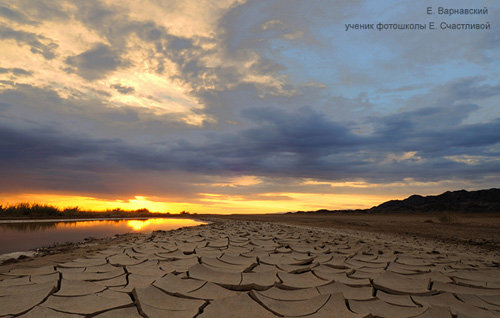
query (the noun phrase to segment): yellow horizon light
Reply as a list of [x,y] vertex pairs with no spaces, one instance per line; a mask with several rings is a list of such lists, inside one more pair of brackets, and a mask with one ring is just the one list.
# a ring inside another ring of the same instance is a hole
[[110,210],[118,208],[124,210],[132,211],[145,208],[151,212],[170,213],[175,214],[185,211],[203,214],[211,213],[218,214],[236,214],[240,213],[251,214],[275,213],[304,210],[309,211],[323,209],[337,210],[346,209],[358,209],[369,208],[395,197],[390,196],[371,194],[334,194],[312,193],[287,193],[277,192],[275,193],[266,193],[247,197],[243,195],[228,195],[213,193],[199,193],[200,198],[193,202],[174,202],[155,197],[154,199],[145,195],[137,195],[127,200],[112,199],[108,200],[85,196],[46,194],[19,194],[7,196],[4,195],[1,204],[15,204],[24,202],[53,205],[61,209],[78,206],[81,210],[100,211]]

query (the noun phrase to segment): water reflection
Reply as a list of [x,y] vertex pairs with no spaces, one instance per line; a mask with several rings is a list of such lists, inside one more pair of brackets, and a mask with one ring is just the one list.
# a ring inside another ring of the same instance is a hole
[[39,231],[53,228],[57,227],[55,222],[38,222],[30,223],[32,222],[28,223],[0,223],[0,229],[7,229],[25,232]]
[[[132,230],[137,232],[150,231],[161,230],[165,230],[165,226],[166,224],[165,219],[159,219],[151,218],[153,219],[141,220],[127,220],[127,226]],[[194,221],[195,220],[177,219],[168,219],[168,226],[174,228],[180,228],[180,227],[204,224],[204,222]],[[195,222],[192,224],[189,222]]]
[[16,251],[22,251],[63,242],[73,242],[80,241],[88,237],[100,238],[129,232],[144,233],[150,232],[156,230],[171,230],[183,227],[204,224],[204,222],[188,219],[158,218],[150,218],[152,219],[118,220],[105,220],[50,222],[24,222],[16,222],[0,223],[0,254]]

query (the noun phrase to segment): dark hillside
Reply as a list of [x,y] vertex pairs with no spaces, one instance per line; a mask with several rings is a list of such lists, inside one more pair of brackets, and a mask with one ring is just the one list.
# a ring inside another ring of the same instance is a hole
[[500,212],[500,189],[493,188],[488,190],[468,191],[464,190],[454,191],[448,191],[442,194],[433,196],[427,196],[413,195],[403,200],[391,200],[374,207],[368,210],[370,212]]

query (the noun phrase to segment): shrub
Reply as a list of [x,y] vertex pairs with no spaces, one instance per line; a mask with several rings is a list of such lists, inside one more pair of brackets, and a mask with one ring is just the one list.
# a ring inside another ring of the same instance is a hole
[[79,212],[80,210],[81,209],[77,206],[73,207],[68,207],[64,209],[64,212]]
[[11,205],[7,207],[2,209],[7,215],[18,216],[20,215],[25,216],[54,216],[59,214],[60,210],[56,207],[44,204],[29,203],[23,202],[24,203],[19,203],[15,205]]

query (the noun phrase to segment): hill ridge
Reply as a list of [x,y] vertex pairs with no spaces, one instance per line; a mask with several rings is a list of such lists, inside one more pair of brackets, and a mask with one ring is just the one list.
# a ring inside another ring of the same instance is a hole
[[500,212],[500,189],[496,188],[490,189],[471,191],[462,190],[452,191],[447,191],[441,194],[425,196],[417,195],[412,195],[405,199],[401,200],[390,200],[367,210],[373,212],[443,212],[447,211],[458,212]]
[[[454,191],[447,191],[438,195],[429,195],[425,196],[414,194],[402,200],[390,200],[368,209],[345,210],[328,210],[324,209],[315,211],[310,211],[314,213],[359,212],[379,213],[404,212],[413,212],[417,213],[434,212],[462,212],[491,213],[500,212],[500,188],[482,189],[481,190],[469,191],[463,189]],[[309,212],[299,211],[297,213],[309,213]]]

